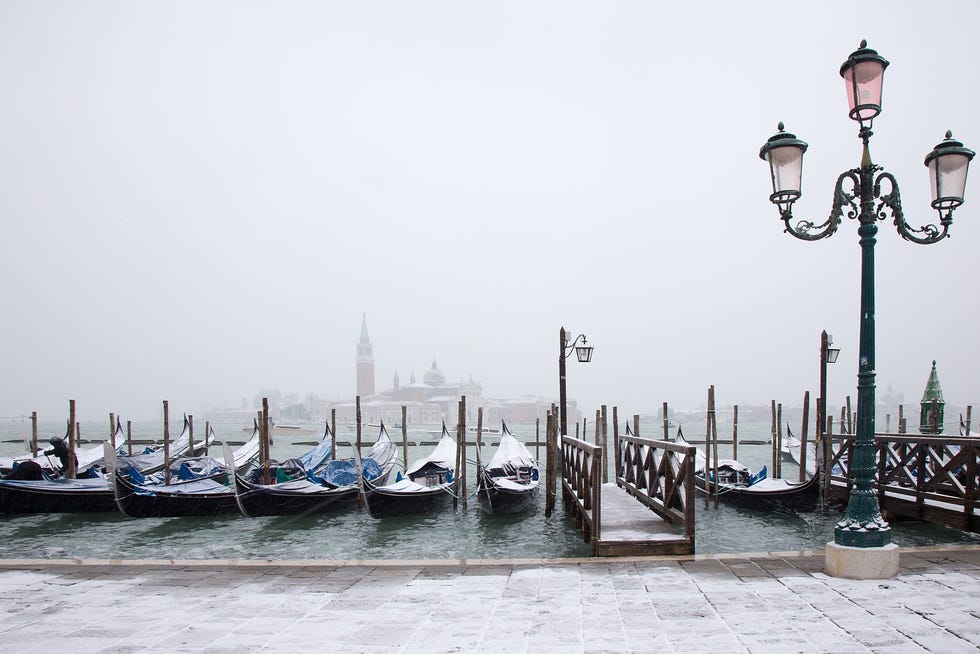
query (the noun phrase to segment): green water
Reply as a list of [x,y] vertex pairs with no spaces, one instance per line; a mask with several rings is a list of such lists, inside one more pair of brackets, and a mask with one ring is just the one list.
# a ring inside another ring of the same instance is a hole
[[[307,559],[407,559],[587,557],[589,550],[571,519],[564,514],[560,503],[550,519],[544,517],[544,492],[540,492],[536,509],[513,517],[483,514],[474,498],[468,511],[450,509],[434,515],[377,520],[356,510],[323,516],[252,518],[236,515],[206,518],[131,519],[119,514],[64,514],[0,516],[0,557],[78,558]],[[696,546],[697,553],[780,551],[821,548],[832,538],[837,512],[790,515],[755,512],[723,505],[706,509],[698,502]],[[965,542],[980,543],[977,535],[918,522],[893,523],[893,541],[902,546]],[[293,436],[277,439],[272,455],[282,460],[306,450],[317,436]],[[739,445],[739,459],[754,469],[771,464],[771,445]],[[762,440],[768,437],[768,425],[739,425],[741,440]],[[22,424],[0,424],[0,435],[5,442],[27,433]],[[239,427],[220,427],[218,436],[242,442],[247,436]],[[0,456],[23,452],[22,442],[0,444]],[[511,428],[523,440],[533,441],[534,426]],[[408,439],[434,441],[438,438],[425,431],[411,432]],[[430,446],[410,446],[409,460],[428,453]],[[783,463],[783,476],[794,479],[798,470],[791,464]],[[364,442],[372,442],[377,430],[365,428]],[[153,434],[153,427],[140,425],[133,433]],[[721,458],[731,456],[730,445],[719,445]],[[83,425],[83,433],[95,434],[104,428]],[[353,432],[341,429],[338,440],[348,440]],[[41,430],[45,436],[57,433],[58,425]],[[692,424],[685,431],[691,439],[698,429]],[[339,455],[348,456],[351,448],[341,445]],[[401,434],[392,432],[397,443]]]

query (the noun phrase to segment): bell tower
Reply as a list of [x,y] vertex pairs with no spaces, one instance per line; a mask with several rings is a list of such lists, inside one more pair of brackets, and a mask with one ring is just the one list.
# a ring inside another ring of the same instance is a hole
[[363,398],[375,395],[375,384],[374,367],[373,346],[370,339],[366,323],[366,314],[363,314],[360,336],[357,346],[356,365],[356,382],[357,394]]

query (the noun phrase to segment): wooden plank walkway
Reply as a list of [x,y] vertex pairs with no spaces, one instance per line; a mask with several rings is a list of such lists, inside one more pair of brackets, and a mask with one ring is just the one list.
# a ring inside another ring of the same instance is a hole
[[694,542],[685,536],[683,530],[675,527],[614,483],[601,484],[600,494],[601,510],[601,524],[599,538],[597,542],[597,555],[602,556],[669,555],[691,554],[694,550]]

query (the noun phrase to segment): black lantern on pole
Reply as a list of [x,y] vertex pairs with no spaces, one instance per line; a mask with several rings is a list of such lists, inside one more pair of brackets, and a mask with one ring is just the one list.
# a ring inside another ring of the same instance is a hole
[[566,367],[565,360],[575,351],[577,359],[580,363],[590,363],[594,347],[587,345],[585,334],[579,334],[572,342],[568,343],[566,330],[563,326],[560,330],[559,377],[560,431],[562,436],[567,434],[567,409],[566,386]]

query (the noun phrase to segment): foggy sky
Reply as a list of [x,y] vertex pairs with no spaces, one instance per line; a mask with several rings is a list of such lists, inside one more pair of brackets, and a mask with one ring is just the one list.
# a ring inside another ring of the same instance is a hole
[[[154,417],[163,398],[176,410],[193,402],[235,406],[264,387],[341,399],[353,396],[355,345],[364,311],[375,347],[377,387],[389,388],[393,374],[421,376],[435,357],[450,382],[474,377],[489,396],[556,395],[559,327],[586,333],[596,349],[590,366],[569,362],[568,391],[584,410],[614,403],[628,414],[700,406],[714,383],[719,404],[781,402],[790,407],[817,390],[819,331],[828,329],[843,351],[828,380],[831,405],[856,392],[860,264],[856,221],[846,221],[832,239],[808,244],[783,233],[759,149],[779,123],[809,143],[797,216],[825,221],[837,174],[860,164],[860,143],[837,68],[864,38],[888,60],[882,114],[875,120],[871,156],[899,179],[907,219],[915,226],[935,222],[923,159],[948,129],[969,147],[979,149],[976,2],[794,3],[506,2],[38,2],[0,1],[0,211],[4,313],[0,326],[0,417],[31,412],[61,420],[72,397],[87,420],[115,411],[127,418]],[[924,248],[901,240],[888,220],[879,224],[877,255],[877,365],[879,393],[890,385],[917,403],[935,358],[947,402],[978,404],[977,286],[980,239],[980,174],[975,172],[946,242]]]

